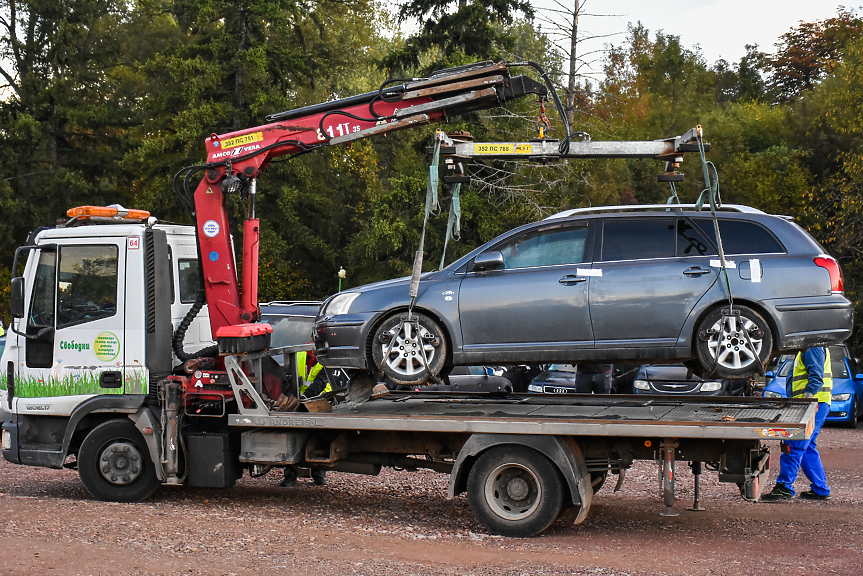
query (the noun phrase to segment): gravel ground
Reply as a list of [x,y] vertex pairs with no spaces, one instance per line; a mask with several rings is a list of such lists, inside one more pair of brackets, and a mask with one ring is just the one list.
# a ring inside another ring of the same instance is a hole
[[[306,478],[293,488],[279,488],[280,470],[258,479],[244,478],[232,490],[218,491],[181,487],[164,487],[143,504],[121,504],[93,501],[73,471],[40,469],[0,463],[0,574],[223,575],[290,574],[303,575],[477,575],[535,576],[557,574],[608,576],[748,574],[792,576],[796,574],[863,574],[863,466],[862,431],[827,428],[821,433],[822,453],[834,495],[828,502],[791,501],[772,504],[752,504],[739,499],[736,486],[717,483],[715,472],[702,475],[704,513],[687,511],[692,499],[692,478],[683,462],[678,464],[678,517],[663,518],[655,463],[639,461],[629,472],[623,490],[613,494],[613,478],[596,496],[587,521],[574,527],[572,510],[538,538],[518,539],[488,535],[474,519],[464,495],[451,501],[445,499],[448,476],[426,471],[412,473],[386,470],[376,477],[331,473],[327,487],[315,487]],[[778,470],[778,458],[773,458],[773,478]],[[808,489],[802,479],[796,488]]]

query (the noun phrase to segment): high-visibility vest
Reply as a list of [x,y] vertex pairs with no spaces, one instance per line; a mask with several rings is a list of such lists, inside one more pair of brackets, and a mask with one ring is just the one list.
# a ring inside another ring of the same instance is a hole
[[[803,361],[803,352],[798,352],[793,369],[791,381],[791,387],[792,397],[797,398],[802,398],[808,383],[808,371]],[[823,384],[821,388],[814,396],[819,402],[831,404],[833,379],[832,378],[831,359],[829,349],[825,347],[825,362],[823,372]]]
[[[301,351],[296,355],[299,375],[303,382],[300,384],[300,393],[303,394],[306,390],[314,381],[317,376],[324,367],[319,363],[317,363],[307,372],[307,352]],[[328,392],[332,390],[330,383],[328,382],[322,392]]]

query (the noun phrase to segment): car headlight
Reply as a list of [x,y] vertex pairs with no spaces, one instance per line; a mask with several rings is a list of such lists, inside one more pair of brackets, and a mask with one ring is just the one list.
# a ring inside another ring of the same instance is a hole
[[541,393],[543,392],[543,388],[541,385],[529,384],[528,387],[528,391],[531,392],[536,392]]
[[636,380],[633,382],[633,386],[635,389],[644,390],[648,390],[650,389],[649,384],[647,381],[641,380]]
[[851,395],[850,393],[843,393],[839,394],[833,394],[832,397],[832,401],[837,402],[841,402],[846,401],[850,399]]
[[777,392],[764,390],[766,391],[763,391],[763,397],[772,398],[783,398],[783,395]]
[[323,312],[323,315],[339,315],[348,313],[350,307],[353,302],[362,292],[345,292],[334,296],[326,306]]
[[717,381],[709,381],[707,382],[703,382],[700,388],[701,392],[711,392],[720,390],[722,388],[722,384]]

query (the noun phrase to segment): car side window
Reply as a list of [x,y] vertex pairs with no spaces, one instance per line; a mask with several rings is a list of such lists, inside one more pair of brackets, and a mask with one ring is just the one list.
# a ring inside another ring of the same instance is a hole
[[604,225],[602,251],[602,261],[632,260],[658,258],[675,257],[675,221],[671,219],[651,219],[637,220],[605,220]]
[[515,238],[496,248],[503,256],[505,269],[511,269],[584,263],[585,246],[588,233],[588,227],[582,227],[549,229],[532,232]]
[[198,261],[193,259],[178,259],[178,276],[180,292],[180,303],[191,303],[196,301],[197,294],[200,289],[200,278],[199,274]]
[[118,257],[118,247],[114,245],[98,245],[94,246],[63,246],[60,251],[58,281],[57,328],[85,322],[114,315],[117,309]]
[[704,234],[700,232],[698,228],[685,219],[680,219],[677,223],[677,257],[716,255],[717,251]]
[[[725,255],[785,253],[785,249],[773,235],[764,227],[756,222],[722,218],[718,221]],[[706,218],[696,218],[695,223],[714,245],[716,245],[716,236],[712,219]]]

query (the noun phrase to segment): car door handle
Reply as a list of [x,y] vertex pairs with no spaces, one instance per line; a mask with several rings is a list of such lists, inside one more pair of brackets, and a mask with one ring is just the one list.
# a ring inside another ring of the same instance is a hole
[[565,275],[559,279],[559,283],[566,285],[574,285],[586,281],[587,278],[574,275]]
[[710,273],[712,271],[709,269],[707,269],[696,266],[685,269],[682,274],[692,277],[698,277],[702,275]]

